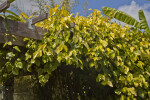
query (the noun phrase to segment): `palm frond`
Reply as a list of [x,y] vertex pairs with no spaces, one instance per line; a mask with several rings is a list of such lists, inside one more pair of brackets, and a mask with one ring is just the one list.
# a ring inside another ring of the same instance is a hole
[[145,31],[149,31],[149,25],[148,24],[145,16],[143,10],[139,10],[139,18],[142,30],[143,29],[145,29]]
[[103,14],[105,14],[107,16],[112,17],[127,24],[134,26],[138,28],[140,28],[140,22],[136,20],[136,19],[129,15],[119,10],[112,8],[108,7],[104,7],[102,8]]

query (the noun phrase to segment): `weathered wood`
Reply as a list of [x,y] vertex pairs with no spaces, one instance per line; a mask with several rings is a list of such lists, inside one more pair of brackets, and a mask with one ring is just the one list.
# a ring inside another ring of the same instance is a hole
[[0,16],[0,24],[1,22],[0,27],[0,33],[2,34],[3,33],[7,33],[13,35],[24,37],[30,38],[38,40],[42,40],[44,32],[42,28],[37,27],[34,29],[29,29],[28,27],[28,23],[24,23],[16,21],[11,20],[7,20],[7,24],[6,21],[2,18]]
[[[6,36],[5,34],[1,34],[0,32],[0,43],[5,43],[11,41],[13,45],[24,46],[25,46],[25,43],[23,41],[23,37],[15,36],[15,39],[14,37],[10,35]],[[14,40],[15,40],[15,41],[14,42]]]
[[[35,29],[30,29],[29,27],[29,23],[24,23],[12,20],[6,19],[8,20],[6,20],[1,17],[0,18],[0,43],[3,43],[11,41],[13,44],[14,45],[25,46],[25,42],[24,44],[23,39],[25,37],[38,40],[42,40],[43,37],[45,32],[47,31],[45,30],[43,30],[43,29],[39,27],[35,27]],[[33,23],[31,24],[36,23],[39,21],[42,21],[43,18],[43,21],[46,17],[47,18],[48,15],[46,14],[43,15],[44,17],[40,16],[36,18],[38,19],[33,19]],[[70,24],[70,28],[74,28],[75,27],[75,23],[70,23],[69,26]],[[16,41],[13,41],[13,39],[11,35],[15,35],[16,37]],[[10,35],[9,36],[5,36],[4,34],[6,33]]]
[[37,17],[32,20],[32,25],[33,25],[48,18],[48,13],[44,13],[46,14],[43,14]]
[[0,12],[4,11],[5,10],[10,7],[10,1],[8,1],[4,2],[4,3],[0,5]]
[[[28,24],[29,23],[22,23],[20,22],[7,19],[7,21],[1,17],[0,18],[0,24],[1,22],[0,27],[0,43],[4,43],[9,41],[12,41],[12,42],[14,45],[18,45],[23,46],[25,45],[23,41],[24,36],[25,37],[38,40],[42,40],[43,36],[45,32],[42,28],[36,27],[34,28],[36,29],[29,29]],[[13,41],[11,40],[13,40],[11,35],[13,35],[17,36],[16,37],[16,41]],[[9,36],[6,36],[4,35],[5,33],[10,34]]]
[[8,79],[3,83],[3,96],[2,100],[14,100],[13,96],[14,90],[14,77],[12,77]]

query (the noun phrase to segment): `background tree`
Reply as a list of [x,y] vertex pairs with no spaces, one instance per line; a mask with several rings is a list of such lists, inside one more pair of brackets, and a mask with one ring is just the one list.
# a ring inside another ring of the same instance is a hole
[[85,0],[85,3],[83,5],[83,14],[85,14],[85,16],[88,16],[88,12],[89,14],[88,9],[88,0]]
[[140,22],[136,20],[136,19],[125,13],[119,10],[112,8],[108,7],[104,7],[102,8],[103,14],[104,14],[110,17],[110,18],[114,18],[125,23],[133,26],[137,28],[144,29],[147,34],[150,35],[150,32],[148,24],[145,16],[143,10],[139,10],[138,15],[139,13],[139,18]]

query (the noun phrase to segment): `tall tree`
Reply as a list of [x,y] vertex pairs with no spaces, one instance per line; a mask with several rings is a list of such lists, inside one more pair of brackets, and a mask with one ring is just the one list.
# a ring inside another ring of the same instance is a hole
[[88,16],[88,12],[89,14],[88,9],[88,0],[86,0],[84,4],[83,5],[83,15],[84,13],[87,17]]

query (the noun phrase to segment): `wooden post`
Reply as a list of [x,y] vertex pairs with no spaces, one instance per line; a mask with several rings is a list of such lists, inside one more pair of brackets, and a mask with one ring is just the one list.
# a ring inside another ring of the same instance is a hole
[[48,13],[44,13],[46,14],[43,14],[37,17],[32,20],[32,25],[33,25],[48,18]]
[[8,79],[3,83],[3,96],[2,100],[14,100],[13,96],[14,92],[14,77],[12,77]]
[[4,2],[4,3],[0,5],[0,12],[4,11],[8,8],[10,7],[10,1],[8,1]]

